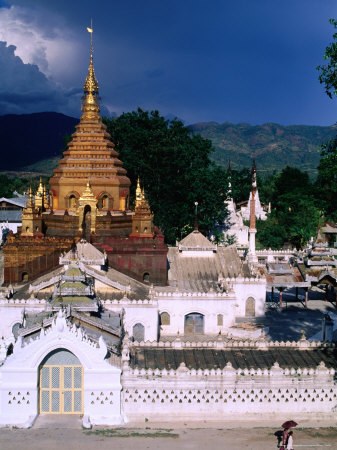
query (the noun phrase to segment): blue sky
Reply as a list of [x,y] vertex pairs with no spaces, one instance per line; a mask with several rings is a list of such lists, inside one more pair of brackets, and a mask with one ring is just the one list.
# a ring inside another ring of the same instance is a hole
[[120,113],[130,111],[139,106],[145,109],[158,109],[163,115],[179,117],[187,123],[209,121],[260,124],[265,123],[331,125],[337,121],[336,101],[328,98],[318,80],[317,65],[322,64],[325,47],[332,41],[333,28],[328,21],[330,17],[337,17],[337,0],[125,0],[121,1],[53,0],[0,0],[0,114],[56,111],[75,116],[80,115],[80,101],[89,58],[89,35],[86,30],[92,16],[94,24],[95,68],[105,113]]

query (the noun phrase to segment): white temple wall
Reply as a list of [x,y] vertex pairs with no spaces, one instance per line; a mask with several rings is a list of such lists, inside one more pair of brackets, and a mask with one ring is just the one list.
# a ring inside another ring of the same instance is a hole
[[12,327],[17,323],[22,324],[22,316],[24,308],[20,307],[0,307],[0,318],[1,316],[0,325],[0,337],[4,337],[4,339],[13,338]]
[[65,318],[60,315],[50,329],[44,330],[33,340],[27,341],[23,344],[22,338],[18,338],[14,346],[13,354],[8,357],[0,368],[0,425],[14,425],[26,427],[31,426],[39,412],[38,400],[39,394],[38,381],[40,364],[49,353],[57,349],[66,349],[75,355],[80,361],[83,368],[83,406],[84,416],[88,416],[92,424],[120,424],[123,420],[121,415],[120,396],[121,386],[120,381],[121,371],[118,366],[120,360],[116,357],[116,365],[111,365],[105,358],[107,354],[107,348],[102,338],[100,338],[98,348],[96,342],[91,341],[81,330],[67,323]]
[[84,414],[89,417],[91,424],[98,424],[110,425],[122,423],[121,413],[120,394],[122,387],[120,383],[121,371],[119,368],[108,367],[105,371],[101,369],[101,370],[90,369],[84,370]]
[[247,226],[242,226],[242,228],[241,228],[236,225],[232,225],[228,230],[224,231],[224,236],[228,235],[231,236],[235,236],[236,240],[235,241],[236,246],[239,247],[248,247],[249,245],[249,240],[248,233],[249,227]]
[[335,410],[337,403],[337,387],[332,377],[324,378],[308,376],[282,376],[274,379],[271,374],[252,377],[248,375],[214,375],[177,373],[177,375],[161,374],[149,376],[149,371],[127,371],[123,373],[122,378],[123,389],[122,394],[122,403],[125,415],[128,420],[136,419],[171,420],[189,419],[210,420],[228,419],[234,417],[242,418],[242,414],[249,415],[259,415],[282,414],[288,416],[296,414],[310,414],[331,413]]
[[[236,299],[232,297],[213,297],[209,295],[202,297],[182,297],[178,296],[174,298],[159,297],[158,302],[159,314],[166,312],[170,315],[170,325],[161,326],[160,335],[175,335],[179,332],[180,335],[184,335],[185,315],[192,313],[199,313],[204,315],[204,334],[215,335],[220,331],[223,332],[235,322],[236,306],[235,308]],[[219,327],[217,318],[220,313],[223,317],[223,325]]]
[[38,305],[35,307],[29,304],[28,302],[24,303],[24,301],[21,303],[14,301],[14,300],[0,299],[0,338],[8,339],[13,338],[12,327],[17,323],[23,324],[22,323],[23,312],[36,314],[40,312],[44,309],[44,305]]
[[251,297],[255,300],[255,316],[263,316],[265,313],[266,289],[266,283],[264,279],[260,279],[259,281],[254,281],[250,282],[245,279],[237,279],[233,284],[233,289],[238,299],[238,306],[236,310],[236,316],[242,317],[245,316],[246,310],[246,303],[247,299]]
[[2,367],[0,371],[0,425],[30,426],[38,413],[38,392],[37,388],[38,382],[38,376],[36,368],[21,367],[13,369],[6,370],[6,367]]
[[128,332],[129,336],[133,336],[133,327],[137,324],[142,324],[144,327],[144,341],[156,341],[158,337],[158,328],[159,324],[158,307],[156,303],[154,304],[141,304],[137,305],[133,304],[123,305],[125,313],[124,318],[124,329]]

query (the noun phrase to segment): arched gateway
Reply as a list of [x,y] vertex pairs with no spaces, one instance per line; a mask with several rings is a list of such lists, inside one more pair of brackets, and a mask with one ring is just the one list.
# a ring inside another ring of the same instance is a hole
[[53,351],[46,356],[39,367],[39,408],[41,414],[79,414],[83,413],[83,368],[78,358],[68,350],[61,348]]

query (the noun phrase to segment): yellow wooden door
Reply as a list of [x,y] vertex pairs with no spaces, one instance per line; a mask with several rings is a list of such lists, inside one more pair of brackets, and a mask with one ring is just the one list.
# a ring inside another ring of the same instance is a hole
[[83,413],[83,367],[80,365],[43,365],[40,369],[40,414],[79,414]]

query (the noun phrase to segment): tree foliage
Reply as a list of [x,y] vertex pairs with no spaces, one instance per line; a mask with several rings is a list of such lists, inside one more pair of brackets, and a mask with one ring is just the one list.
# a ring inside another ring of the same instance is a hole
[[292,247],[301,248],[307,243],[311,236],[316,235],[321,215],[319,202],[315,196],[315,190],[314,186],[310,181],[307,173],[303,172],[296,168],[287,167],[282,170],[280,174],[275,175],[272,180],[268,180],[269,186],[272,186],[271,193],[272,211],[266,221],[257,221],[257,238],[262,247],[268,248],[279,249],[286,243],[290,244]]
[[[322,209],[325,211],[327,218],[336,221],[337,219],[337,137],[321,145],[321,157],[318,169],[318,175],[316,184],[317,192],[317,196],[320,201]],[[337,31],[333,35],[333,42],[327,46],[323,58],[327,60],[327,64],[318,66],[317,69],[320,73],[319,78],[320,83],[324,85],[326,94],[331,98],[337,94]],[[329,22],[337,30],[337,20],[331,18]]]
[[38,185],[38,178],[34,178],[30,179],[17,177],[8,177],[7,175],[1,174],[0,177],[0,197],[4,197],[8,198],[12,197],[15,191],[21,194],[26,193],[31,185],[33,189],[36,189]]
[[[326,47],[325,52],[323,58],[328,61],[326,65],[319,65],[316,69],[320,72],[319,77],[320,83],[324,85],[326,94],[331,98],[335,95],[337,95],[337,35],[336,31],[333,35],[333,41],[330,45]],[[329,19],[330,24],[337,30],[337,20],[333,19]]]
[[231,188],[234,202],[239,203],[248,199],[250,191],[251,185],[251,170],[247,168],[241,169],[243,170],[238,170],[232,169],[230,172]]
[[318,168],[318,174],[316,184],[316,194],[320,202],[321,208],[325,213],[327,219],[337,221],[337,137],[329,141],[321,146],[321,159]]
[[221,222],[226,216],[224,201],[227,197],[228,185],[227,175],[224,169],[216,166],[210,161],[210,155],[213,150],[211,141],[191,132],[179,119],[167,120],[156,111],[146,112],[138,107],[137,111],[123,114],[117,118],[105,118],[105,122],[130,178],[132,183],[131,199],[134,195],[138,175],[154,215],[154,220],[163,232],[168,243],[174,243],[176,239],[181,239],[185,233],[191,231],[194,220],[195,202],[198,202],[199,229],[207,235],[214,225],[215,220]]

